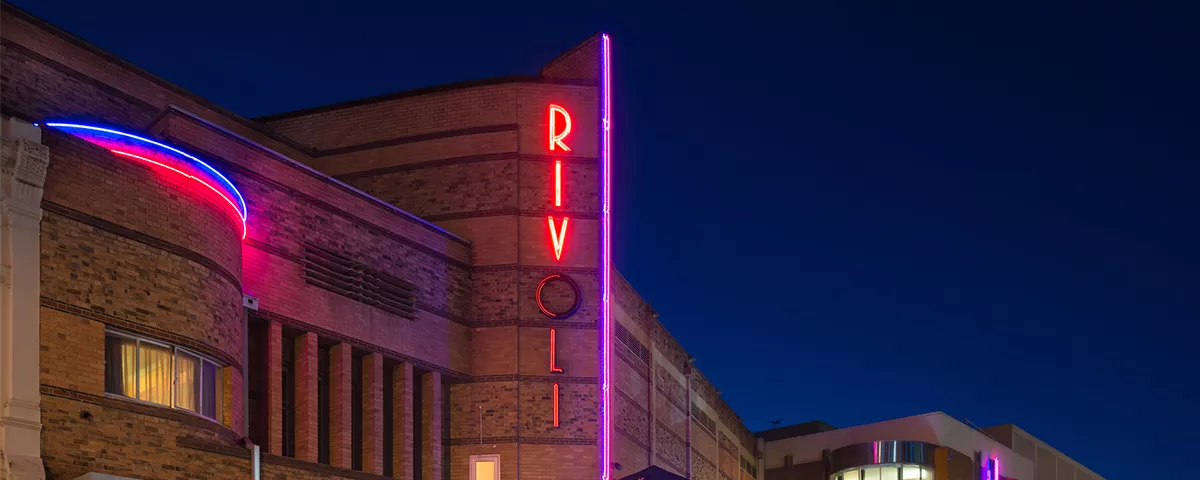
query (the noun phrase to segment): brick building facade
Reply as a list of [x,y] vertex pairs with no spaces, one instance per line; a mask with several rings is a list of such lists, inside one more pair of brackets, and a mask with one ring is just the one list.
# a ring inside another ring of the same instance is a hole
[[251,478],[256,467],[264,478],[545,479],[621,478],[652,466],[692,479],[758,479],[758,442],[609,260],[608,189],[608,157],[608,38],[599,34],[548,63],[538,75],[491,79],[410,91],[260,118],[244,119],[6,4],[0,30],[4,148],[3,325],[0,349],[3,371],[0,478],[72,479],[94,473],[133,478]]

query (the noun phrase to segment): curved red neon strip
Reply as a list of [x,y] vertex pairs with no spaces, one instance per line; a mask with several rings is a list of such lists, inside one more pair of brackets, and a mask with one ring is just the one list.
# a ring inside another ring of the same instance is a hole
[[562,275],[556,274],[546,276],[538,285],[535,292],[535,301],[540,311],[544,314],[552,318],[556,318],[557,314],[549,311],[542,302],[541,297],[541,293],[544,287],[549,281],[560,277]]
[[230,205],[241,224],[242,228],[242,239],[246,239],[247,233],[246,221],[242,220],[240,211],[232,200],[218,189],[202,179],[170,166],[163,163],[134,154],[122,151],[111,149],[110,152],[122,156],[135,159],[166,168],[181,175],[194,180],[215,192]]

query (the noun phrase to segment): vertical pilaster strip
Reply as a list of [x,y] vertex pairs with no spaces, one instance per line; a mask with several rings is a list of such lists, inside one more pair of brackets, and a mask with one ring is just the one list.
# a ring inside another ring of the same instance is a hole
[[362,433],[362,471],[379,475],[383,475],[383,356],[377,353],[372,353],[362,358],[362,384],[363,388],[362,401],[362,420],[363,424]]
[[318,336],[312,332],[302,334],[295,339],[295,359],[294,363],[296,368],[294,385],[295,389],[295,458],[310,462],[318,462],[318,437],[319,433],[318,420]]
[[349,344],[341,343],[332,347],[330,351],[330,396],[329,400],[330,408],[330,464],[334,466],[348,469],[352,467],[352,390],[351,376],[352,348]]
[[415,455],[414,448],[415,444],[414,429],[414,374],[411,362],[395,366],[392,376],[393,386],[393,468],[392,477],[403,480],[414,480]]
[[422,443],[422,479],[438,480],[442,478],[442,423],[443,419],[442,392],[442,382],[441,373],[436,371],[425,373],[422,377]]
[[276,321],[270,321],[268,326],[267,351],[267,364],[268,386],[267,398],[268,404],[268,435],[267,444],[268,452],[273,455],[283,456],[283,346],[282,325]]
[[41,454],[39,329],[40,321],[40,222],[42,217],[41,200],[49,159],[49,149],[41,143],[41,130],[31,124],[15,119],[4,119],[0,176],[0,302],[0,417],[0,478],[45,479]]

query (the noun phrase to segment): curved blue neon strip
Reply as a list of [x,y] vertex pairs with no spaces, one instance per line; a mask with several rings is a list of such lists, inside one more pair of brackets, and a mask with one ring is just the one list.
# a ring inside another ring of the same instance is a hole
[[116,130],[105,128],[86,125],[65,123],[56,123],[46,122],[47,126],[63,129],[69,129],[74,128],[104,132],[118,135],[154,145],[168,150],[183,156],[194,161],[216,177],[236,195],[241,210],[239,213],[244,223],[246,221],[247,213],[247,208],[244,200],[242,196],[235,186],[228,179],[215,169],[203,161],[189,154],[171,146],[146,138],[139,136]]

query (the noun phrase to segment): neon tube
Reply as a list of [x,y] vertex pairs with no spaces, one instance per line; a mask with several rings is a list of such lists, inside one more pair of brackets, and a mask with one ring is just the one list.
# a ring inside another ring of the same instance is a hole
[[245,240],[247,233],[246,222],[241,217],[236,205],[231,199],[215,187],[202,179],[170,166],[169,165],[127,152],[112,149],[109,151],[117,155],[135,159],[166,168],[183,176],[191,179],[210,189],[228,203],[233,210],[234,214],[241,220],[242,232],[241,238]]
[[[554,151],[556,146],[566,152],[572,151],[563,141],[570,133],[572,128],[570,115],[565,108],[552,103],[549,107],[549,150]],[[560,113],[565,121],[563,131],[558,134],[556,123],[556,113]]]
[[246,215],[246,206],[245,201],[232,182],[211,166],[194,156],[168,145],[143,137],[116,130],[105,128],[79,124],[49,122],[45,125],[68,131],[72,129],[77,129],[108,133],[120,136],[159,147],[188,158],[213,175],[234,193],[237,198],[241,216],[244,222]]
[[559,416],[559,383],[555,382],[553,385],[553,427],[557,429],[560,425]]
[[556,328],[549,328],[550,338],[550,351],[549,355],[550,367],[549,369],[550,373],[563,373],[564,371],[562,368],[557,366],[556,361]]
[[610,304],[611,232],[611,92],[610,38],[607,34],[602,34],[601,58],[602,64],[602,109],[601,113],[602,127],[602,214],[601,267],[602,273],[601,290],[601,385],[600,410],[601,416],[599,465],[601,470],[600,479],[606,480],[610,478],[611,459],[610,452],[611,422],[611,368],[610,361],[612,350],[611,340],[612,334]]
[[235,186],[223,175],[211,166],[196,157],[169,145],[147,138],[113,129],[72,123],[47,122],[46,126],[64,131],[95,145],[100,146],[119,156],[159,166],[188,178],[195,180],[216,193],[233,208],[236,217],[240,221],[243,240],[247,235],[247,211],[244,199]]
[[565,217],[563,218],[561,230],[556,230],[553,216],[548,216],[548,222],[556,260],[561,260],[562,251],[564,246],[565,236],[568,226],[569,218]]
[[561,160],[555,160],[555,207],[562,207],[562,165]]

